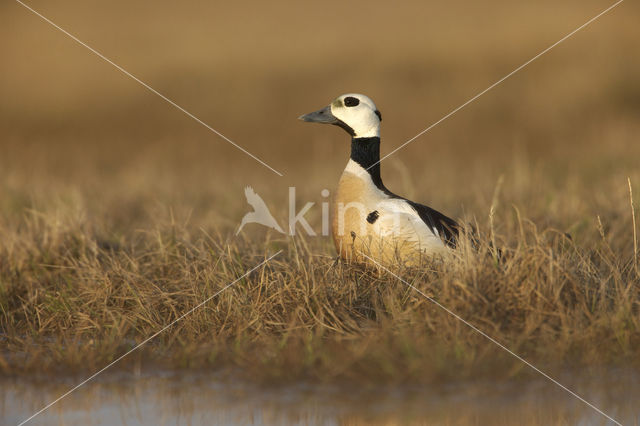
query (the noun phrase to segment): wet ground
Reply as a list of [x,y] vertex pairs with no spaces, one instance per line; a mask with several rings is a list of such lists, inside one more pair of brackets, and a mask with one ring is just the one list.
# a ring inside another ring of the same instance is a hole
[[[226,379],[207,373],[184,373],[124,374],[104,374],[80,388],[27,423],[31,425],[100,425],[123,424],[129,425],[272,424],[465,424],[482,425],[519,424],[542,425],[598,425],[615,424],[601,414],[554,384],[543,379],[502,382],[470,382],[432,386],[380,386],[370,387],[302,384],[277,387],[262,387]],[[574,374],[559,379],[566,385],[622,424],[640,425],[640,381],[638,375],[622,371],[613,371],[606,375],[576,379]],[[0,378],[0,417],[3,425],[18,424],[80,382],[82,378],[45,378]]]

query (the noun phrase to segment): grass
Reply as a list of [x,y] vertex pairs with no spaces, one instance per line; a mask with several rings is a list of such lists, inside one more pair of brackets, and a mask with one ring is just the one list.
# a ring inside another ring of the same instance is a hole
[[[249,224],[237,238],[234,233],[246,208],[242,189],[251,184],[282,222],[288,186],[296,186],[300,202],[317,202],[307,218],[318,231],[321,190],[334,188],[347,158],[347,138],[337,130],[300,124],[294,118],[324,105],[341,92],[358,91],[372,96],[383,115],[383,155],[605,8],[598,2],[515,4],[498,1],[482,7],[409,4],[394,11],[357,2],[341,7],[339,17],[329,7],[310,16],[294,2],[281,2],[247,16],[241,6],[158,5],[152,13],[115,3],[41,11],[286,175],[281,179],[47,27],[20,8],[7,9],[0,32],[4,41],[0,112],[0,366],[4,375],[60,371],[95,371],[150,336],[280,249],[284,252],[122,361],[122,369],[134,366],[230,370],[267,382],[299,379],[418,382],[471,377],[525,376],[527,367],[387,273],[372,267],[334,263],[335,251],[327,238],[271,234]],[[636,5],[625,2],[612,12],[382,163],[384,182],[395,192],[472,223],[482,232],[479,251],[463,248],[451,263],[411,269],[394,268],[395,273],[530,361],[553,372],[573,368],[640,367],[640,287],[637,226],[640,88],[637,83],[640,60],[627,52],[637,51]],[[373,39],[367,30],[343,36],[364,9],[369,23],[386,35]],[[505,255],[498,263],[489,247],[500,247]],[[236,34],[238,18],[249,31]]]
[[[523,365],[382,269],[334,262],[326,246],[316,247],[304,238],[274,239],[259,247],[247,239],[237,240],[212,232],[190,230],[177,224],[166,224],[137,235],[136,239],[116,241],[89,229],[86,223],[65,218],[49,222],[46,215],[30,212],[16,229],[2,228],[0,312],[5,346],[0,363],[6,374],[99,368],[176,319],[276,251],[284,252],[167,330],[122,364],[141,362],[180,368],[237,368],[251,377],[270,381],[307,379],[326,380],[420,381],[469,376],[517,374]],[[515,216],[508,225],[515,231],[511,237],[499,234],[483,238],[478,252],[463,245],[453,262],[393,270],[417,288],[527,359],[545,365],[602,366],[635,364],[640,347],[639,280],[632,251],[626,258],[615,253],[605,234],[596,247],[582,249],[563,233],[552,229],[538,231],[533,223]],[[490,248],[493,239],[504,252],[500,261],[496,261]]]

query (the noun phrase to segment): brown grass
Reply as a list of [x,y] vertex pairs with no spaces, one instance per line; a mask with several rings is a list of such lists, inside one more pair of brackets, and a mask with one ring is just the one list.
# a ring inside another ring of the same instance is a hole
[[[300,200],[322,202],[320,190],[334,187],[347,156],[346,137],[336,130],[296,123],[296,116],[322,106],[342,91],[369,93],[383,113],[383,153],[392,149],[606,7],[599,2],[539,3],[534,7],[498,1],[478,8],[462,2],[448,6],[414,3],[392,10],[352,1],[337,15],[326,8],[311,16],[294,1],[255,7],[248,15],[241,5],[215,6],[158,4],[152,13],[119,4],[65,7],[42,5],[44,13],[287,175],[280,179],[16,6],[2,5],[3,66],[0,106],[0,367],[6,373],[100,368],[281,248],[284,253],[155,339],[124,363],[178,367],[236,368],[255,378],[390,381],[519,374],[523,365],[382,270],[334,263],[334,251],[327,238],[285,238],[250,226],[238,238],[233,235],[246,208],[242,188],[251,184],[282,220],[288,186],[296,185]],[[640,188],[638,57],[628,54],[638,50],[637,5],[628,2],[383,163],[383,176],[391,190],[478,225],[483,235],[479,252],[464,249],[451,264],[395,271],[417,287],[521,355],[554,371],[571,366],[637,365],[640,348],[640,279],[637,272],[637,238],[629,191]],[[368,21],[381,35],[359,30],[343,35],[366,5]],[[505,251],[499,263],[488,250],[491,242]],[[319,230],[318,208],[309,214],[309,221]]]
[[[430,380],[440,377],[492,374],[512,374],[522,368],[521,364],[384,271],[353,265],[335,264],[326,247],[317,247],[302,238],[270,240],[262,248],[246,240],[235,240],[173,224],[161,225],[130,240],[115,241],[90,230],[86,223],[64,219],[52,223],[43,215],[31,212],[18,230],[3,229],[1,310],[5,344],[2,365],[6,372],[48,371],[63,368],[97,369],[180,316],[277,250],[285,252],[170,328],[129,361],[159,362],[175,367],[238,367],[247,374],[262,379],[295,379]],[[494,261],[487,238],[478,252],[462,246],[459,257],[451,263],[394,271],[416,287],[523,356],[543,364],[607,366],[637,361],[640,320],[638,313],[639,287],[632,257],[618,256],[605,238],[595,247],[587,250],[576,245],[561,232],[550,229],[538,232],[534,224],[516,217],[509,221],[513,237],[495,236],[504,252],[500,262]]]

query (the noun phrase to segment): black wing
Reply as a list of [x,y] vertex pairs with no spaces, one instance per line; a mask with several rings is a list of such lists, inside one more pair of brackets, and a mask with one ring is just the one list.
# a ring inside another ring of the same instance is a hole
[[436,230],[440,236],[446,243],[450,247],[455,248],[457,239],[459,232],[459,226],[457,222],[441,213],[427,206],[407,200],[406,200],[416,211],[425,224],[431,228]]
[[384,186],[380,179],[379,183],[374,182],[378,188],[390,197],[393,198],[405,200],[408,204],[412,206],[424,223],[432,230],[437,230],[438,234],[450,248],[456,248],[457,240],[459,234],[460,228],[459,224],[454,220],[435,210],[425,205],[417,203],[395,194],[390,191]]

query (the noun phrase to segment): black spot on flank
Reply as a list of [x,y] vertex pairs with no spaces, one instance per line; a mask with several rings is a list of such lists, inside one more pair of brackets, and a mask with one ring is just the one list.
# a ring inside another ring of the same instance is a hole
[[379,110],[376,110],[374,111],[375,113],[378,117],[381,123],[382,119],[381,114]]
[[367,218],[366,219],[368,223],[373,224],[374,224],[379,217],[379,214],[377,210],[368,214]]
[[359,105],[360,102],[359,99],[358,99],[354,97],[346,97],[344,100],[344,105],[347,107],[353,107]]

